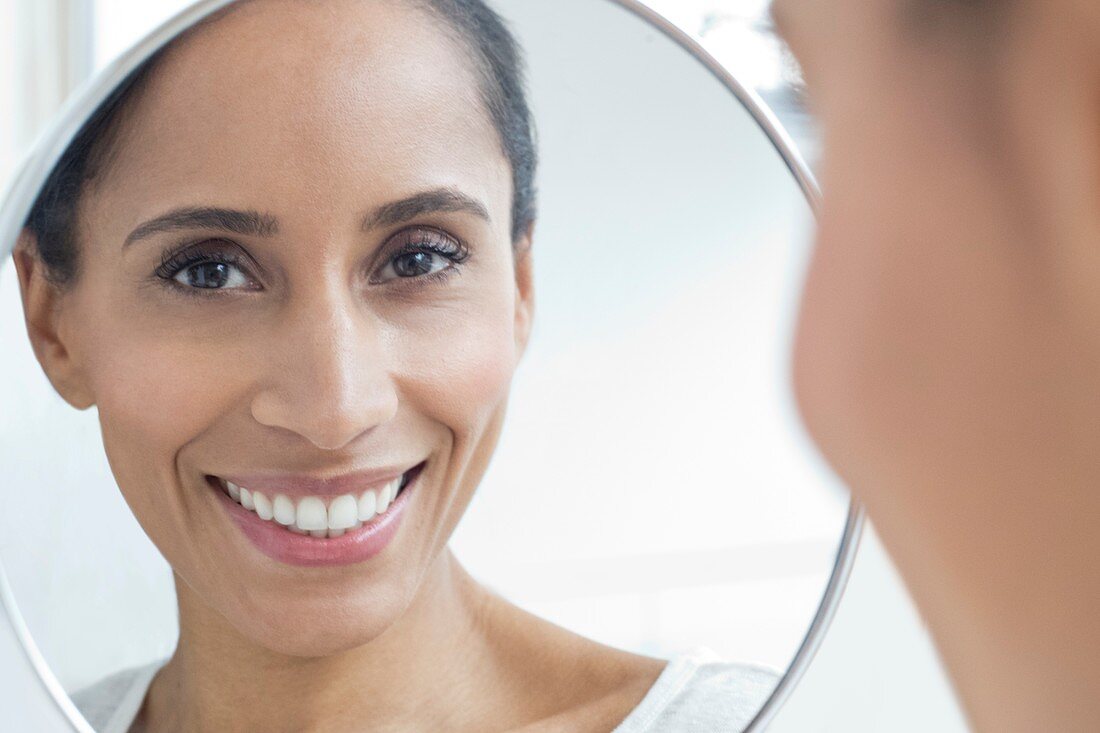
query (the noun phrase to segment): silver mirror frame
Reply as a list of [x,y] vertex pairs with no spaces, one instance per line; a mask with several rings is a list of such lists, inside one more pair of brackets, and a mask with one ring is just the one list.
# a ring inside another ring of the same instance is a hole
[[[84,122],[122,79],[164,44],[205,17],[235,0],[200,0],[162,24],[76,90],[55,115],[52,123],[38,135],[20,170],[0,201],[0,270],[5,265],[40,188]],[[741,83],[693,38],[638,0],[600,0],[613,3],[642,19],[693,56],[742,104],[772,144],[800,186],[816,218],[820,205],[820,190],[812,172],[776,116],[755,91]],[[805,637],[772,694],[743,733],[763,732],[799,682],[817,651],[834,616],[854,563],[865,519],[865,508],[854,498],[849,501],[849,510],[830,578]],[[45,690],[77,732],[96,733],[79,712],[39,651],[19,610],[0,557],[0,606],[6,613],[20,643]]]

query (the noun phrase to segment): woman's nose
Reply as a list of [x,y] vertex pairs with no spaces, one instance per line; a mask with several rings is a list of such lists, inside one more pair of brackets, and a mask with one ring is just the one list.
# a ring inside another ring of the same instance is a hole
[[391,419],[397,411],[397,393],[390,377],[380,325],[349,290],[331,284],[325,287],[312,289],[286,307],[280,325],[269,337],[264,385],[254,396],[251,407],[254,418],[264,425],[283,428],[297,433],[321,449],[338,450],[372,428]]

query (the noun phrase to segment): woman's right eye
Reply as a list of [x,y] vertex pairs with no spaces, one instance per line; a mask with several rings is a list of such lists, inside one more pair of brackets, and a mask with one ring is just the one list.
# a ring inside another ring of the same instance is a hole
[[162,263],[156,270],[156,275],[191,294],[200,294],[204,291],[212,291],[250,289],[254,282],[244,269],[241,257],[236,252],[222,250],[212,251],[201,249],[188,249],[172,254],[167,254]]
[[[215,261],[211,261],[191,266],[178,272],[173,279],[183,285],[194,288],[203,289],[232,289],[230,282],[248,284],[248,279],[234,264]],[[237,274],[235,278],[233,274],[234,270]]]

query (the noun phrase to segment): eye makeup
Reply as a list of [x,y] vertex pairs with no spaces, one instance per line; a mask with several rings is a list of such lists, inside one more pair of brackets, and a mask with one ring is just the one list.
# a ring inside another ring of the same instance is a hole
[[[419,226],[403,230],[390,238],[389,243],[396,242],[397,250],[389,253],[388,258],[382,271],[392,270],[396,278],[411,281],[406,284],[418,287],[433,282],[439,282],[459,272],[462,266],[470,256],[470,248],[462,241],[438,229],[430,227]],[[411,255],[425,255],[442,258],[450,263],[441,269],[410,275],[400,274],[421,268],[425,258],[415,258]],[[371,283],[388,282],[395,278],[391,277],[384,280],[376,280],[372,279]],[[402,263],[403,267],[397,267],[397,263]]]
[[[261,289],[247,261],[255,262],[236,242],[222,238],[210,238],[166,248],[153,274],[167,287],[182,294],[199,297],[216,296],[225,292]],[[470,257],[470,248],[463,240],[435,227],[415,226],[405,228],[389,238],[383,248],[391,250],[380,271],[385,277],[376,274],[368,281],[374,286],[402,280],[393,287],[418,289],[442,282],[460,271],[462,266]],[[239,272],[235,279],[251,284],[247,287],[222,287],[211,284],[216,282],[222,284],[234,278],[230,270]],[[204,283],[199,285],[182,282],[178,276],[185,272],[190,283],[197,281]],[[442,267],[433,267],[438,260],[444,262]]]
[[[248,275],[248,268],[244,262],[246,258],[235,243],[221,239],[208,239],[165,250],[162,254],[160,265],[154,270],[154,275],[163,280],[165,285],[185,292],[190,295],[203,295],[204,291],[232,289],[237,290],[242,288],[215,288],[206,285],[195,287],[179,282],[176,278],[182,272],[209,272],[209,265],[219,266],[223,272],[231,267],[242,273],[247,280],[255,285],[255,279]],[[203,276],[201,281],[206,282],[207,278]]]

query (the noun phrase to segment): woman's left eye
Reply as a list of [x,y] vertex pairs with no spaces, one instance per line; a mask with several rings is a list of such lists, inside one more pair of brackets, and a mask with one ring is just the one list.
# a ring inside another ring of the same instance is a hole
[[469,250],[465,245],[439,230],[423,227],[417,227],[400,233],[396,236],[398,251],[390,255],[389,259],[379,273],[377,282],[387,282],[395,279],[416,280],[430,280],[441,279],[459,270],[461,265],[469,257]]

